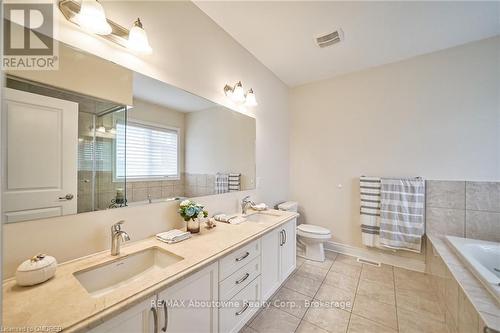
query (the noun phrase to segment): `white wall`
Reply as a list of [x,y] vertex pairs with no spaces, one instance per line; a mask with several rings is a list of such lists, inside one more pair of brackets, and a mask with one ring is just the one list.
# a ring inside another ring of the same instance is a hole
[[332,231],[333,241],[351,246],[362,247],[359,223],[359,196],[358,181],[360,175],[397,176],[419,176],[432,179],[500,180],[500,37],[497,37],[387,65],[291,89],[290,165],[291,198],[300,202],[303,222],[321,225]]
[[[192,3],[188,2],[147,2],[112,1],[103,3],[108,17],[124,26],[129,26],[140,15],[154,51],[152,55],[139,58],[124,49],[101,38],[84,33],[65,21],[60,14],[59,39],[70,44],[129,68],[163,81],[229,107],[233,107],[224,96],[223,88],[226,83],[233,83],[241,79],[246,88],[252,87],[256,93],[259,105],[255,110],[257,121],[257,175],[262,179],[261,188],[250,192],[254,198],[272,204],[288,198],[288,89],[284,84]],[[54,255],[60,262],[109,248],[109,226],[121,218],[127,220],[126,230],[130,231],[131,237],[137,240],[177,225],[178,221],[176,210],[177,203],[163,204],[89,213],[46,220],[16,223],[4,226],[3,266],[5,277],[12,275],[17,265],[23,260],[41,251]],[[211,211],[236,211],[238,199],[246,193],[239,193],[215,196],[206,199]]]

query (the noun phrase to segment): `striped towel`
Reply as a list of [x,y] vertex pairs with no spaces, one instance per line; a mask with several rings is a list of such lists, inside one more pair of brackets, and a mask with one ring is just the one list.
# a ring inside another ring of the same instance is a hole
[[219,173],[217,173],[215,177],[215,193],[218,194],[229,192],[229,174]]
[[380,214],[380,189],[381,179],[378,177],[368,177],[362,176],[360,179],[360,217],[362,236],[362,241],[364,245],[372,247],[379,247],[379,238],[380,222],[379,218]]
[[239,173],[230,173],[228,177],[228,188],[229,192],[240,191],[241,178],[241,174]]
[[380,233],[380,245],[387,248],[405,250],[420,253],[422,244],[422,237],[425,231],[425,222],[424,218],[425,204],[425,181],[420,178],[408,178],[398,179],[382,178],[381,183]]

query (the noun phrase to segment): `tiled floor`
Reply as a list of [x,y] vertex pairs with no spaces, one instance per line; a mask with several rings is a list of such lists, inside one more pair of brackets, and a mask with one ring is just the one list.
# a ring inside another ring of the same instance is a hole
[[357,332],[376,333],[380,332],[387,333],[397,332],[408,333],[447,333],[444,321],[444,313],[440,308],[431,289],[430,280],[427,275],[420,273],[385,265],[378,267],[358,263],[355,258],[339,254],[327,252],[328,259],[322,264],[297,257],[297,270],[271,299],[269,307],[262,309],[247,325],[241,333],[295,332],[300,333],[353,333]]

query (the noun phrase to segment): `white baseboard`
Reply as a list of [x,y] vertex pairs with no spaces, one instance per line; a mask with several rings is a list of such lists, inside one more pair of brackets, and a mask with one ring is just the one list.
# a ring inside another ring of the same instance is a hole
[[360,248],[344,244],[331,241],[327,241],[325,244],[325,250],[332,251],[377,262],[420,272],[425,272],[425,261],[396,255],[386,251],[366,248]]

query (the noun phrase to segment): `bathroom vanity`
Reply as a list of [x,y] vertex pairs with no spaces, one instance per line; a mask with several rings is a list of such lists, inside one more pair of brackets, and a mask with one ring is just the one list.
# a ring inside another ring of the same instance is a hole
[[[219,223],[215,229],[203,229],[201,233],[185,241],[174,244],[166,244],[152,238],[128,244],[122,248],[119,257],[110,256],[109,250],[59,265],[56,277],[43,284],[27,288],[16,286],[13,280],[4,281],[3,327],[28,327],[43,326],[60,328],[70,332],[221,332],[238,332],[257,311],[260,305],[272,295],[295,269],[296,237],[296,213],[270,210],[263,212],[256,212],[248,217],[248,221],[238,225]],[[126,266],[125,273],[120,273],[120,266]],[[143,266],[138,268],[134,261],[141,262]]]

